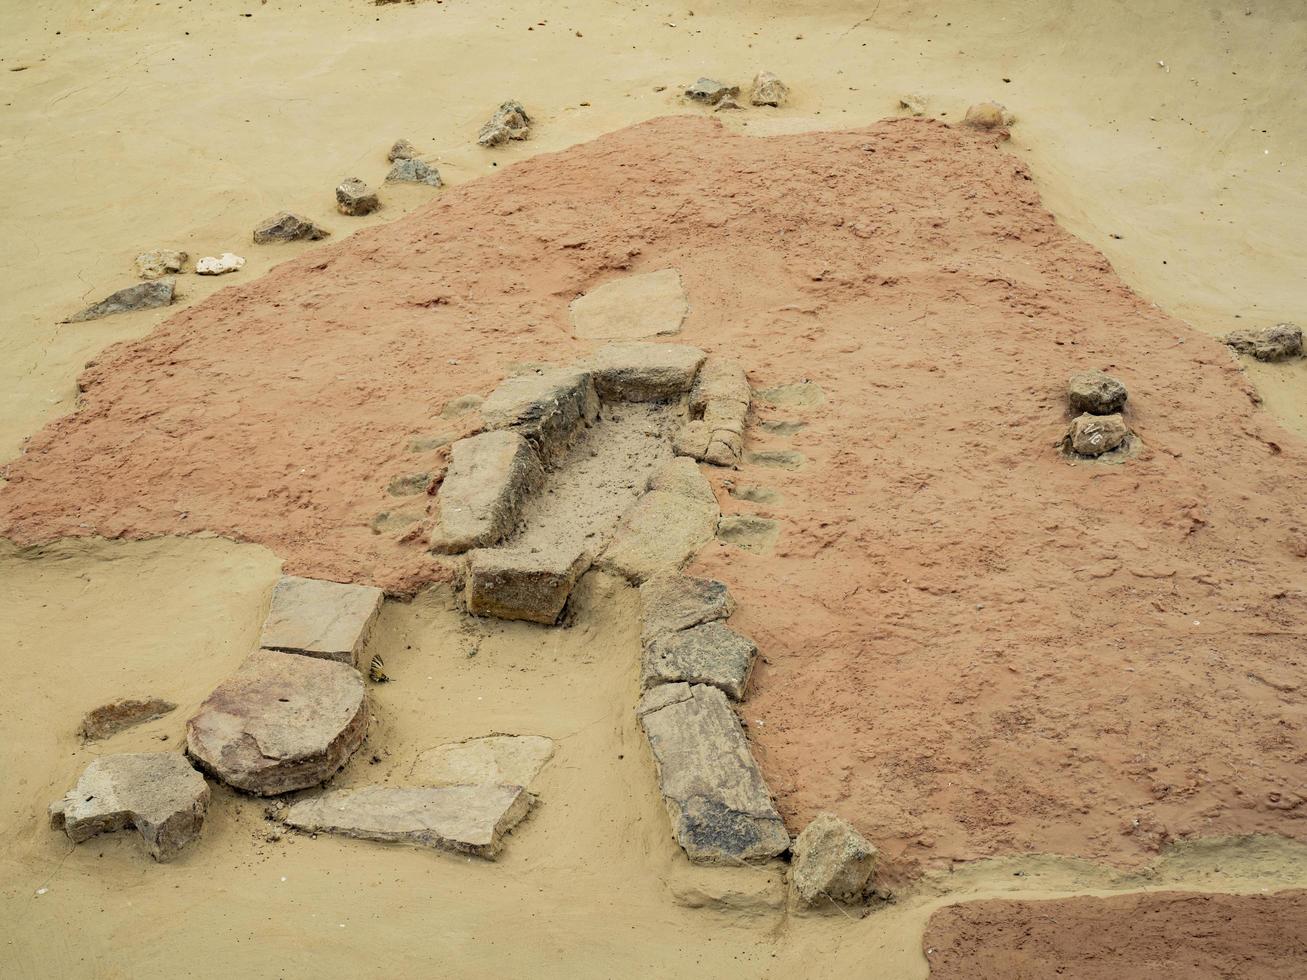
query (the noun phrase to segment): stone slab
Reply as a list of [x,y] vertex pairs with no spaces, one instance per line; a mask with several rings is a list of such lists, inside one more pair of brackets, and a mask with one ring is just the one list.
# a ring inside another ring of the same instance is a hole
[[751,389],[744,370],[738,361],[716,355],[710,355],[705,359],[692,388],[689,405],[692,415],[702,416],[710,402],[723,402],[741,405],[746,409],[751,399]]
[[735,604],[726,585],[719,581],[676,574],[664,574],[649,579],[640,586],[642,625],[642,642],[646,645],[661,635],[728,618],[734,612]]
[[632,340],[679,333],[688,311],[688,303],[679,272],[673,268],[654,272],[628,275],[603,284],[576,298],[569,307],[574,336],[583,339]]
[[264,649],[321,658],[357,666],[384,599],[382,591],[374,587],[340,583],[292,576],[282,576],[274,588],[268,615],[264,622],[259,645]]
[[543,474],[539,459],[527,440],[517,431],[500,430],[488,432],[455,442],[451,450],[451,461],[437,497],[439,516],[431,535],[431,550],[440,553],[458,553],[495,544],[511,533],[515,527],[524,498],[541,481]]
[[175,703],[159,698],[122,698],[96,708],[86,714],[78,731],[86,740],[97,740],[107,738],[127,729],[162,717],[177,708]]
[[506,379],[486,399],[481,407],[482,417],[490,429],[513,428],[529,439],[546,462],[557,462],[581,434],[598,418],[599,403],[591,375],[586,371],[562,368],[522,374]]
[[477,785],[504,785],[519,786],[529,789],[539,773],[554,754],[555,744],[552,739],[536,735],[504,735],[500,734],[474,738],[438,746],[421,753],[410,771],[410,779],[428,786]]
[[683,496],[705,504],[716,505],[716,497],[710,484],[693,459],[686,456],[678,456],[662,465],[652,476],[648,486],[649,490],[664,491]]
[[83,322],[121,313],[170,305],[174,301],[176,280],[172,275],[117,290],[102,300],[67,318],[64,323]]
[[698,371],[706,356],[702,350],[684,345],[649,343],[622,343],[606,345],[594,353],[589,365],[593,372],[596,389],[601,399],[609,401],[673,401],[690,391]]
[[601,568],[620,575],[637,584],[661,572],[679,570],[699,548],[713,537],[720,511],[715,502],[710,504],[675,493],[659,490],[645,493],[621,521],[612,540],[598,563]]
[[666,633],[651,640],[643,650],[641,678],[643,688],[648,689],[660,684],[683,682],[694,684],[709,684],[721,690],[732,699],[740,702],[744,697],[757,651],[754,641],[719,622],[711,622],[681,631]]
[[465,583],[466,604],[470,613],[504,619],[528,621],[551,625],[557,621],[578,579],[591,566],[592,556],[584,551],[556,548],[539,551],[511,548],[477,550],[470,553]]

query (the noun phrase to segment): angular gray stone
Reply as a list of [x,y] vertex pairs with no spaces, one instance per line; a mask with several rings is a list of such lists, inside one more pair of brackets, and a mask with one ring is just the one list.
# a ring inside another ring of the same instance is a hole
[[739,87],[725,84],[702,76],[694,83],[685,89],[684,95],[691,100],[711,105],[715,105],[725,97],[733,97],[739,95]]
[[118,290],[102,300],[67,318],[64,323],[84,322],[111,315],[170,305],[174,300],[176,278],[169,276],[155,280],[141,283]]
[[441,187],[443,183],[438,170],[425,162],[415,158],[396,159],[385,179],[388,182],[400,182],[419,183],[435,187]]
[[335,189],[337,209],[342,214],[350,216],[360,216],[368,214],[376,210],[380,203],[375,191],[359,178],[351,177],[342,181]]
[[538,457],[526,439],[516,431],[501,430],[484,433],[454,442],[450,464],[437,497],[439,516],[431,537],[431,550],[438,553],[459,553],[497,543],[515,528],[525,496],[540,483],[543,474]]
[[306,217],[287,211],[282,211],[260,223],[254,230],[252,236],[254,243],[259,244],[305,240],[316,241],[329,236],[330,232],[322,228]]
[[480,145],[486,147],[498,146],[511,140],[526,140],[530,134],[531,120],[521,103],[514,100],[509,100],[501,104],[479,131],[477,140]]
[[1223,342],[1239,353],[1251,356],[1258,360],[1272,362],[1303,355],[1303,330],[1291,323],[1284,323],[1258,330],[1248,330],[1232,332],[1223,338]]
[[660,684],[683,682],[694,684],[708,684],[720,689],[732,700],[743,700],[757,651],[753,641],[720,622],[711,622],[677,632],[666,633],[653,639],[643,650],[641,675],[642,687],[646,690]]
[[606,345],[598,350],[591,359],[595,386],[601,399],[611,401],[672,401],[689,392],[706,354],[693,346],[636,342]]
[[292,576],[282,576],[274,588],[268,615],[264,622],[259,644],[264,649],[321,658],[357,666],[384,597],[382,591],[374,587],[340,583]]
[[136,255],[135,264],[140,278],[150,280],[181,272],[188,258],[188,254],[184,251],[176,250],[156,249]]
[[110,702],[91,711],[85,716],[78,733],[87,740],[97,740],[107,738],[127,729],[162,717],[176,709],[177,704],[158,698],[143,699],[125,698]]
[[688,301],[677,269],[664,269],[654,272],[625,275],[602,284],[573,300],[569,308],[574,336],[586,339],[628,340],[679,333],[688,311]]
[[408,775],[426,786],[478,785],[519,786],[529,789],[535,778],[555,753],[554,740],[538,735],[491,735],[438,746],[420,754]]
[[689,498],[707,504],[716,505],[716,498],[711,486],[693,459],[681,454],[666,463],[655,472],[651,478],[647,489],[657,491],[665,491]]
[[592,556],[584,551],[556,549],[536,552],[524,549],[503,548],[478,550],[470,552],[466,579],[466,599],[468,611],[477,615],[487,615],[502,619],[521,620],[551,625],[557,621],[578,579],[591,566]]
[[1085,413],[1073,420],[1066,438],[1066,442],[1072,452],[1082,456],[1096,457],[1121,447],[1130,438],[1130,432],[1119,414],[1105,415],[1094,415]]
[[676,574],[664,574],[649,579],[640,586],[642,629],[642,641],[646,645],[662,635],[727,618],[734,612],[735,604],[726,585],[719,581]]
[[530,795],[520,786],[500,785],[477,785],[473,786],[411,787],[374,786],[334,791],[290,805],[284,817],[286,824],[306,831],[335,833],[357,838],[387,842],[400,842],[494,860],[502,849],[504,836],[528,814],[532,804]]
[[151,856],[159,862],[169,861],[200,836],[211,794],[205,780],[179,752],[118,754],[99,757],[89,764],[72,790],[50,807],[51,827],[62,830],[76,844],[98,835],[133,828],[140,833]]
[[493,429],[513,428],[531,441],[544,461],[555,463],[598,416],[599,402],[590,373],[582,370],[561,368],[525,373],[506,379],[482,402],[481,412],[487,426]]
[[765,106],[778,107],[782,106],[788,101],[790,93],[789,89],[774,73],[763,71],[757,74],[753,82],[750,97],[750,103],[754,106]]
[[727,517],[723,517],[719,523],[717,533],[718,538],[751,553],[763,554],[772,550],[779,536],[779,524],[775,520],[754,515],[734,515]]
[[187,726],[187,753],[203,770],[237,789],[263,796],[282,794],[320,784],[340,770],[366,737],[369,715],[363,676],[352,667],[333,661],[259,649],[205,700]]
[[692,862],[702,864],[729,864],[764,861],[786,851],[791,842],[750,751],[746,737],[723,691],[707,685],[667,684],[653,688],[643,697],[637,710],[652,751],[662,794],[671,819],[674,836]]
[[1098,415],[1107,415],[1119,412],[1125,404],[1128,397],[1126,386],[1117,379],[1100,371],[1089,371],[1076,374],[1071,377],[1068,386],[1068,402],[1073,413],[1088,413]]
[[401,138],[395,141],[387,154],[387,161],[392,163],[396,161],[415,159],[419,156],[415,147],[406,139]]
[[821,813],[812,820],[795,841],[790,873],[793,885],[804,903],[812,904],[825,897],[841,902],[860,902],[867,893],[876,864],[877,850],[846,822],[829,813]]
[[650,491],[642,496],[620,522],[614,536],[597,564],[602,568],[620,575],[635,583],[640,583],[658,573],[679,570],[700,546],[712,539],[720,511],[715,502],[710,504],[667,491]]

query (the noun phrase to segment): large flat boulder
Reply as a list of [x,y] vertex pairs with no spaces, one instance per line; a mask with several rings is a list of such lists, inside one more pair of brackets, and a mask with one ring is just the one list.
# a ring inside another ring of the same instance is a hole
[[660,785],[676,839],[692,862],[702,864],[733,864],[764,861],[785,852],[791,842],[753,758],[741,726],[722,690],[707,685],[665,684],[646,693],[637,710],[652,751]]
[[87,766],[73,789],[50,807],[51,828],[62,829],[73,842],[80,843],[100,834],[133,828],[139,832],[152,858],[162,862],[171,860],[200,836],[211,794],[204,779],[179,752],[114,754],[97,758]]
[[604,569],[620,575],[637,584],[659,573],[679,570],[700,547],[714,536],[720,511],[716,503],[707,503],[678,493],[656,490],[643,495],[621,521],[612,540],[597,564]]
[[254,653],[204,701],[187,726],[187,752],[203,770],[235,788],[259,795],[275,795],[318,785],[340,770],[365,738],[369,715],[363,676],[352,667],[332,660],[261,650]]
[[743,700],[758,648],[753,641],[720,622],[711,622],[678,632],[666,633],[652,640],[643,650],[641,679],[643,688],[648,689],[660,684],[683,682],[713,685],[735,701]]
[[734,612],[735,604],[726,585],[719,581],[674,574],[655,575],[640,586],[642,625],[642,640],[645,645],[664,634],[727,618]]
[[268,615],[264,623],[259,646],[264,649],[322,658],[356,666],[385,597],[378,588],[283,575],[275,586]]
[[576,298],[569,307],[574,336],[585,339],[630,340],[678,333],[688,312],[688,303],[679,272],[673,268],[654,272],[626,275],[603,284]]
[[589,365],[593,372],[596,389],[601,398],[608,401],[673,401],[689,392],[706,354],[700,349],[683,345],[648,343],[619,343],[604,346],[593,355]]
[[527,440],[517,431],[501,430],[488,432],[455,442],[451,450],[451,461],[437,498],[439,514],[430,539],[432,550],[439,553],[458,553],[495,544],[511,533],[516,525],[524,498],[541,481],[543,474],[539,459]]
[[470,854],[494,860],[502,849],[504,836],[529,813],[532,798],[522,787],[506,785],[443,786],[439,787],[403,787],[375,786],[335,791],[292,804],[284,818],[287,824],[306,831],[335,833],[370,840],[407,843],[436,849]]
[[530,789],[535,778],[554,754],[555,746],[552,739],[536,735],[505,735],[501,734],[474,738],[438,746],[421,753],[410,771],[411,778],[427,786],[480,785],[502,785],[519,786]]
[[469,553],[465,590],[468,612],[504,619],[521,620],[551,625],[557,621],[578,579],[591,566],[591,554],[572,547],[556,547],[537,551],[524,548],[483,549]]
[[505,379],[485,400],[481,407],[481,413],[488,427],[495,429],[513,428],[533,442],[544,461],[558,461],[576,439],[598,416],[599,403],[591,375],[583,370],[563,368],[526,373]]

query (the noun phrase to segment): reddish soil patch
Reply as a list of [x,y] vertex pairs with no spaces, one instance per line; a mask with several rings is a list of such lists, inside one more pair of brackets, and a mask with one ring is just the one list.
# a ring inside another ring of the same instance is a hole
[[1298,891],[1269,895],[1214,895],[1170,892],[1098,898],[1088,897],[1034,902],[999,900],[972,902],[943,908],[931,918],[924,940],[932,980],[1115,980],[1136,977],[1164,977],[1173,980],[1297,980],[1307,974],[1307,892]]
[[[447,192],[427,210],[307,254],[179,314],[145,340],[111,349],[85,374],[82,410],[36,435],[1,493],[0,528],[23,543],[82,533],[137,537],[205,530],[269,545],[299,574],[371,582],[404,593],[443,573],[418,542],[368,530],[394,476],[440,468],[439,451],[409,452],[413,437],[476,426],[475,414],[450,424],[438,415],[447,398],[491,389],[511,361],[573,361],[590,347],[570,338],[566,304],[579,293],[624,272],[679,267],[691,301],[682,340],[741,358],[756,388],[810,378],[828,395],[817,408],[759,408],[760,419],[805,418],[809,426],[790,438],[751,429],[748,448],[797,448],[808,460],[796,472],[751,465],[713,477],[779,489],[783,502],[759,507],[720,494],[726,510],[761,513],[783,522],[779,546],[768,556],[716,544],[702,554],[699,569],[726,579],[741,602],[738,621],[765,653],[746,715],[764,769],[794,830],[823,808],[844,814],[886,851],[891,873],[918,863],[1029,849],[1133,860],[1176,836],[1257,830],[1303,835],[1305,561],[1303,445],[1266,418],[1228,351],[1130,293],[1099,253],[1057,228],[1022,163],[990,138],[929,121],[893,120],[860,131],[749,139],[698,118],[659,119]],[[1087,366],[1111,370],[1130,385],[1129,420],[1146,448],[1121,466],[1069,463],[1053,449],[1065,428],[1064,379]]]

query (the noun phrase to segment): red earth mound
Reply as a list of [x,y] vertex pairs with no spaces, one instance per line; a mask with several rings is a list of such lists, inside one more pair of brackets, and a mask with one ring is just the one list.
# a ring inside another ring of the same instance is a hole
[[[778,519],[781,539],[769,555],[717,543],[701,554],[697,570],[726,579],[741,602],[737,621],[765,651],[745,714],[760,759],[793,830],[824,808],[844,814],[886,851],[889,869],[1031,848],[1130,861],[1181,835],[1259,831],[1303,835],[1304,669],[1304,446],[1266,417],[1228,351],[1130,293],[1098,252],[1057,228],[1024,165],[990,137],[923,120],[892,120],[854,131],[749,139],[698,117],[655,120],[446,192],[427,209],[308,253],[175,316],[147,339],[109,349],[84,375],[81,409],[35,436],[0,492],[0,529],[22,543],[85,534],[137,537],[205,531],[268,545],[298,574],[374,583],[402,595],[443,574],[418,541],[369,530],[395,476],[440,469],[440,450],[409,451],[414,438],[470,430],[478,417],[441,418],[447,400],[492,389],[513,361],[572,362],[592,347],[570,336],[566,306],[579,293],[627,272],[679,268],[692,306],[680,340],[740,358],[757,390],[808,378],[826,392],[820,405],[759,406],[757,421],[806,420],[796,436],[751,427],[747,449],[798,449],[807,461],[794,471],[755,464],[713,474],[725,509]],[[1065,378],[1092,366],[1112,371],[1130,386],[1128,417],[1144,448],[1121,465],[1069,462],[1054,447],[1066,427]],[[727,481],[779,490],[781,501],[757,505],[726,495]]]

